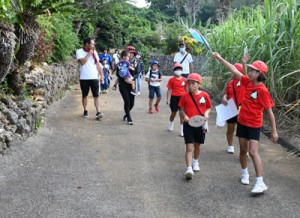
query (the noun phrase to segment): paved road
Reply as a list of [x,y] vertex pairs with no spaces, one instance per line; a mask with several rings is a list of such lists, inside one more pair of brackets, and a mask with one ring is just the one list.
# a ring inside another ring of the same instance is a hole
[[[169,114],[169,110],[165,103],[166,88],[163,88],[164,97],[161,106],[161,111],[152,115],[147,113],[147,104],[146,85],[144,82],[142,96],[136,97],[136,105],[133,111],[134,126],[128,126],[123,120],[122,100],[118,91],[111,91],[106,95],[101,95],[101,105],[106,117],[99,121],[95,121],[92,99],[89,100],[90,118],[81,118],[82,111],[80,91],[77,86],[61,101],[49,107],[45,126],[35,135],[24,142],[13,146],[11,154],[0,158],[0,217],[43,217],[47,218],[58,217],[85,217],[89,218],[100,217],[169,217],[173,218],[184,217],[300,217],[300,160],[290,155],[279,146],[262,137],[260,151],[264,166],[264,177],[269,189],[265,194],[257,197],[250,196],[250,191],[254,183],[255,176],[251,160],[249,165],[251,184],[245,187],[239,183],[240,167],[237,153],[233,155],[226,154],[224,129],[214,128],[215,110],[211,112],[210,132],[207,136],[206,145],[202,146],[201,162],[201,171],[195,175],[193,180],[187,182],[183,175],[185,167],[183,138],[179,136],[179,127],[176,123],[174,132],[168,132],[166,128]],[[167,84],[165,78],[163,87]]]

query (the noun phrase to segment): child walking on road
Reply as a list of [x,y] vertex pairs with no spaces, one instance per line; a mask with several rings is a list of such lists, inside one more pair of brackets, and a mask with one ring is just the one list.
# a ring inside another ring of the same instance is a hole
[[148,82],[149,86],[149,113],[153,115],[153,111],[152,107],[154,98],[154,94],[156,94],[157,100],[156,98],[156,102],[154,105],[155,109],[158,113],[159,109],[159,107],[158,106],[161,100],[162,95],[161,92],[160,87],[160,83],[162,80],[162,74],[159,70],[159,65],[157,61],[151,61],[150,64],[150,69],[145,78],[146,82]]
[[[168,129],[169,131],[173,131],[174,126],[173,122],[179,109],[178,105],[180,98],[186,91],[187,86],[186,85],[186,78],[182,76],[181,75],[183,71],[183,68],[181,64],[177,63],[175,63],[173,67],[174,76],[173,77],[169,79],[167,86],[168,89],[167,94],[167,98],[166,103],[170,106],[171,112],[171,114],[169,120]],[[184,118],[180,117],[180,136],[184,137],[183,128],[183,119]]]
[[207,126],[205,125],[205,121],[207,121],[212,106],[209,95],[206,92],[198,90],[202,82],[202,79],[200,75],[195,73],[191,73],[187,78],[189,92],[184,94],[180,99],[178,106],[180,107],[180,114],[184,121],[183,131],[184,133],[184,138],[186,146],[186,153],[185,155],[187,168],[185,174],[186,178],[191,179],[193,178],[194,173],[200,170],[198,158],[200,157],[200,145],[204,143],[205,139],[205,135],[207,130]]
[[[238,110],[241,105],[241,104],[243,97],[244,92],[244,88],[241,84],[240,80],[238,78],[237,79],[233,73],[231,73],[231,77],[232,79],[228,82],[225,93],[221,102],[225,105],[229,104],[226,102],[231,99],[233,99]],[[226,121],[228,122],[227,123],[227,129],[226,136],[228,145],[227,149],[227,153],[232,154],[234,154],[233,138],[238,115]],[[238,71],[244,74],[243,71],[243,65],[239,63],[235,63],[234,65]]]
[[258,60],[249,65],[248,77],[239,72],[235,67],[225,60],[215,51],[212,56],[217,59],[221,63],[231,72],[235,74],[235,76],[241,80],[241,85],[245,86],[244,99],[243,97],[242,106],[238,118],[237,133],[235,134],[239,137],[240,151],[240,161],[242,169],[242,174],[240,180],[242,184],[247,185],[249,184],[249,175],[247,167],[247,161],[248,141],[249,143],[249,154],[253,162],[256,174],[256,183],[250,193],[257,194],[262,193],[268,189],[263,181],[262,172],[262,162],[258,152],[260,132],[263,122],[263,111],[266,110],[271,125],[272,133],[271,140],[275,142],[278,138],[278,134],[276,128],[275,118],[271,108],[275,105],[274,104],[268,90],[263,82],[266,80],[266,75],[268,70],[267,65],[263,62]]

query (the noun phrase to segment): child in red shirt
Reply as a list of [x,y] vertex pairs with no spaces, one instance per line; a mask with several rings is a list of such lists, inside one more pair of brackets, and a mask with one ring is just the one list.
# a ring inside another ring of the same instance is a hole
[[[169,79],[167,86],[168,89],[167,94],[167,98],[166,103],[170,106],[171,112],[171,114],[169,120],[168,129],[169,131],[173,131],[174,126],[173,122],[176,116],[177,112],[180,108],[178,106],[179,101],[181,96],[185,93],[186,93],[186,78],[182,76],[181,75],[183,71],[183,68],[181,64],[177,63],[175,63],[173,67],[174,76],[173,77]],[[183,131],[183,120],[184,119],[180,118],[180,136],[184,136]]]
[[268,70],[267,65],[261,61],[254,61],[249,67],[248,77],[242,74],[232,65],[225,60],[215,51],[212,56],[228,68],[228,70],[236,75],[241,80],[241,84],[245,87],[244,97],[242,102],[242,106],[238,117],[237,134],[239,138],[240,150],[240,161],[242,169],[241,183],[245,185],[249,185],[249,174],[247,168],[247,162],[248,140],[249,142],[249,153],[254,165],[257,177],[255,185],[251,192],[254,194],[262,193],[268,189],[263,181],[262,172],[262,162],[258,152],[260,134],[260,130],[262,126],[263,118],[263,111],[266,110],[271,125],[272,133],[271,140],[274,142],[278,140],[278,134],[276,128],[275,118],[272,109],[274,105],[269,92],[263,83],[266,79],[266,74]]
[[[241,84],[240,80],[238,78],[237,79],[233,73],[231,73],[231,77],[232,79],[228,82],[225,93],[221,102],[225,105],[229,104],[226,102],[231,99],[233,99],[238,109],[241,105],[242,100],[244,92],[244,88]],[[238,116],[236,116],[226,121],[228,122],[227,123],[227,129],[226,136],[228,144],[227,151],[229,153],[234,155],[233,137]],[[243,65],[239,63],[235,63],[234,65],[238,71],[244,74],[243,71]]]
[[208,119],[211,108],[212,107],[209,95],[206,92],[198,90],[202,82],[202,79],[200,75],[195,73],[191,73],[187,78],[189,92],[184,94],[180,99],[178,106],[180,107],[180,114],[184,121],[183,131],[184,133],[184,138],[186,146],[186,154],[185,154],[187,169],[185,173],[186,178],[193,179],[194,172],[200,171],[198,159],[200,155],[200,145],[204,143],[206,131],[204,123],[198,127],[193,127],[189,121],[193,120],[193,118],[200,115],[206,120]]

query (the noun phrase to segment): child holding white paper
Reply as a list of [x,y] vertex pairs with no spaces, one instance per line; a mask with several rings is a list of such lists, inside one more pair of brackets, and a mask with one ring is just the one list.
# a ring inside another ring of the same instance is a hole
[[228,70],[236,75],[241,80],[241,84],[245,86],[244,97],[242,101],[242,106],[238,118],[237,133],[235,134],[239,137],[240,151],[240,161],[242,169],[242,173],[240,178],[240,182],[245,185],[249,185],[249,175],[247,167],[247,152],[249,147],[249,153],[254,165],[256,176],[256,181],[251,193],[256,194],[262,193],[268,189],[263,180],[262,173],[262,162],[258,151],[260,136],[260,132],[263,122],[263,111],[266,111],[269,119],[272,132],[271,139],[274,143],[278,140],[278,136],[275,119],[272,109],[274,103],[267,88],[264,84],[268,70],[267,64],[259,60],[253,62],[252,64],[248,65],[249,68],[248,77],[239,72],[234,66],[221,57],[219,53],[215,52],[211,55],[225,66]]
[[[244,92],[244,88],[241,84],[240,80],[232,73],[231,72],[231,77],[232,79],[228,82],[225,93],[221,102],[225,105],[229,104],[226,102],[230,99],[233,99],[238,110],[241,105],[241,104],[243,97]],[[234,154],[233,138],[238,116],[236,116],[229,119],[227,121],[227,127],[226,136],[228,145],[227,146],[227,153]],[[244,74],[243,69],[243,65],[239,63],[235,63],[233,66],[240,72]],[[243,63],[247,63],[247,59],[244,55],[243,62]]]

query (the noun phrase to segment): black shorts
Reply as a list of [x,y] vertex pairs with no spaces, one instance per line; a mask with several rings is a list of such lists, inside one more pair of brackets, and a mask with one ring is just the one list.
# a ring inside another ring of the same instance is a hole
[[185,144],[193,144],[195,143],[204,144],[205,138],[205,133],[202,128],[202,126],[200,127],[194,127],[190,126],[186,121],[183,125],[183,129],[184,135]]
[[256,128],[248,127],[238,123],[237,125],[236,136],[240,138],[245,138],[249,140],[255,140],[259,141],[260,139],[260,129],[262,128]]
[[172,112],[176,112],[180,109],[178,105],[178,104],[180,100],[181,96],[171,96],[170,101],[170,108]]
[[82,93],[82,97],[84,97],[88,96],[89,91],[90,87],[93,95],[93,97],[98,97],[99,95],[99,80],[97,79],[93,80],[80,80],[80,85]]
[[237,120],[238,116],[234,116],[236,117],[233,117],[227,120],[226,122],[229,123],[237,123]]

